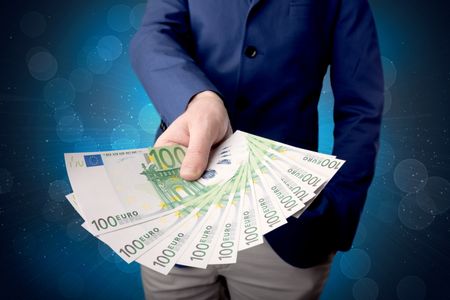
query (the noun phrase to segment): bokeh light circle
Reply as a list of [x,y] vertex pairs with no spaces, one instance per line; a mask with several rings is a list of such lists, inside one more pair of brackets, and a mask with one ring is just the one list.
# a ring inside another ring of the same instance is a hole
[[55,201],[60,202],[66,202],[66,197],[64,197],[72,192],[70,185],[64,180],[54,180],[56,181],[52,181],[49,185],[48,193],[50,198]]
[[395,153],[393,148],[390,143],[385,140],[380,140],[380,147],[377,156],[377,160],[375,172],[375,176],[380,176],[385,175],[391,171],[394,165],[395,159]]
[[97,74],[105,74],[110,70],[112,66],[112,62],[107,60],[106,60],[100,56],[97,49],[93,49],[87,54],[86,59],[86,63],[87,67],[92,73]]
[[343,253],[340,260],[340,268],[342,273],[347,277],[351,279],[359,279],[365,277],[370,270],[371,266],[371,260],[368,254],[364,250],[356,248],[355,248]]
[[152,104],[147,104],[140,110],[138,118],[141,129],[149,133],[155,133],[160,123],[160,119],[159,115],[156,110]]
[[121,124],[113,128],[110,139],[112,148],[116,150],[122,149],[133,148],[137,148],[140,143],[140,135],[137,129],[131,125],[125,124]]
[[83,221],[79,219],[75,219],[67,224],[66,229],[66,233],[69,238],[74,241],[79,242],[85,240],[89,235],[88,231],[84,229],[81,225]]
[[372,279],[368,278],[362,278],[355,282],[355,283],[352,290],[354,299],[357,300],[375,300],[378,298],[379,290],[378,284]]
[[113,61],[120,57],[120,54],[121,56],[123,49],[122,41],[115,36],[113,35],[107,35],[109,36],[105,36],[100,39],[97,45],[97,49],[98,55],[102,58],[107,61]]
[[428,174],[427,169],[425,165],[419,161],[415,159],[406,159],[398,163],[394,171],[394,181],[397,187],[401,190],[408,193],[416,192],[420,190],[425,187],[428,178]]
[[84,68],[77,68],[71,72],[70,77],[69,75],[69,80],[72,84],[74,88],[77,92],[86,92],[90,90],[92,86],[93,82],[93,77],[92,73],[88,70]]
[[429,214],[434,216],[438,214],[436,213],[435,209],[435,205],[429,195],[425,192],[424,188],[423,190],[416,192],[414,196],[415,196],[415,200],[419,207],[421,209],[425,212]]
[[58,64],[56,60],[52,54],[47,51],[42,51],[36,53],[32,55],[28,61],[28,68],[31,75],[34,78],[41,81],[46,81],[54,77],[56,73],[58,68]]
[[428,178],[427,183],[424,189],[424,193],[426,196],[418,198],[417,201],[418,205],[425,211],[432,215],[436,215],[443,214],[450,208],[450,183],[446,179],[437,176],[433,176]]
[[38,12],[33,11],[25,14],[21,19],[20,23],[20,27],[23,33],[32,38],[35,38],[43,34],[45,31],[47,24],[46,20],[44,16]]
[[136,5],[135,5],[131,11],[129,17],[129,21],[132,27],[137,30],[140,26],[142,21],[142,19],[145,13],[146,8],[146,4],[144,3],[140,3]]
[[435,217],[429,214],[420,208],[417,202],[418,193],[410,193],[403,197],[399,204],[398,209],[398,216],[402,224],[411,229],[416,230],[420,230],[424,229],[430,225],[433,221]]
[[387,114],[390,110],[392,105],[392,95],[390,91],[389,90],[385,90],[384,93],[384,100],[383,115]]
[[112,7],[108,12],[107,18],[107,22],[110,28],[118,32],[124,32],[130,29],[131,27],[130,20],[129,22],[129,17],[131,12],[131,8],[128,6],[121,4]]
[[59,290],[60,294],[67,298],[80,298],[82,295],[84,291],[84,280],[82,276],[77,273],[72,272],[69,272],[65,273],[59,278],[58,283]]
[[382,64],[384,79],[384,84],[385,90],[391,88],[394,84],[396,80],[397,76],[397,70],[393,62],[388,58],[383,56],[382,59]]
[[423,280],[416,276],[406,276],[400,280],[397,286],[397,295],[399,300],[421,300],[425,299],[426,295],[426,286]]
[[4,168],[0,168],[0,194],[2,194],[9,193],[13,187],[14,179],[12,175],[8,170]]
[[67,79],[61,78],[55,78],[48,82],[47,83],[44,88],[44,97],[48,105],[52,108],[58,109],[70,106],[75,98],[75,90],[72,84]]
[[78,116],[65,116],[60,119],[57,125],[56,130],[57,135],[61,141],[65,142],[70,143],[76,142],[80,140],[84,131],[84,127],[83,124]]

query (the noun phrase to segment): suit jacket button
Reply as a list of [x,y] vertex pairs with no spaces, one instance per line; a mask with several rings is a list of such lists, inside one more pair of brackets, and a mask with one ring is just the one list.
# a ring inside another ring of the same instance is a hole
[[247,57],[251,58],[255,58],[257,54],[257,49],[253,46],[247,46],[244,51],[244,53]]
[[160,124],[159,128],[160,127],[162,131],[165,131],[167,128],[167,126],[164,121],[161,120]]

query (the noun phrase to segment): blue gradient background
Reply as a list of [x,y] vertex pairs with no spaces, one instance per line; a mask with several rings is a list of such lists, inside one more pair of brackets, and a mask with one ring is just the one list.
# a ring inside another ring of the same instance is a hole
[[[1,3],[0,110],[0,173],[1,299],[55,299],[104,299],[142,299],[143,295],[137,264],[128,265],[80,227],[81,219],[63,198],[70,190],[63,162],[63,152],[104,150],[151,146],[159,120],[158,116],[130,67],[127,48],[144,7],[141,2],[101,1],[83,2],[41,1],[28,3]],[[387,82],[386,103],[377,173],[372,184],[352,250],[337,254],[322,299],[450,299],[450,288],[449,155],[450,13],[445,1],[394,1],[380,0],[371,2],[377,24]],[[330,153],[332,145],[332,94],[327,78],[320,103],[320,151]]]

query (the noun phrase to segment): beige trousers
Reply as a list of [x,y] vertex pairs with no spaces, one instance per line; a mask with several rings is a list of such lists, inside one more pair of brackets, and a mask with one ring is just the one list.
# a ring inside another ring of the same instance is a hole
[[236,264],[208,266],[208,269],[186,268],[174,267],[166,277],[144,266],[141,269],[142,280],[146,299],[159,300],[176,300],[187,299],[203,300],[210,299],[255,300],[274,299],[279,300],[302,299],[318,299],[328,276],[334,254],[331,255],[326,263],[306,269],[293,267],[282,260],[272,249],[266,240],[264,244],[239,252]]

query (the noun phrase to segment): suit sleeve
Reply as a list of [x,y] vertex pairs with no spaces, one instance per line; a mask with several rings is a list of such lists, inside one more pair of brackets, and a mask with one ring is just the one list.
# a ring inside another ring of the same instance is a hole
[[330,71],[332,88],[335,100],[334,109],[334,139],[333,154],[347,161],[329,184],[324,191],[324,195],[336,218],[338,235],[344,243],[343,248],[350,248],[366,198],[368,189],[374,174],[376,156],[379,146],[379,138],[384,99],[384,90],[383,75],[377,34],[372,13],[367,0],[342,0],[334,31]]
[[184,111],[191,98],[200,91],[211,90],[222,96],[217,89],[195,62],[192,56],[194,46],[190,28],[188,6],[185,0],[149,0],[140,28],[133,38],[130,45],[130,53],[132,66],[164,122],[169,125]]

